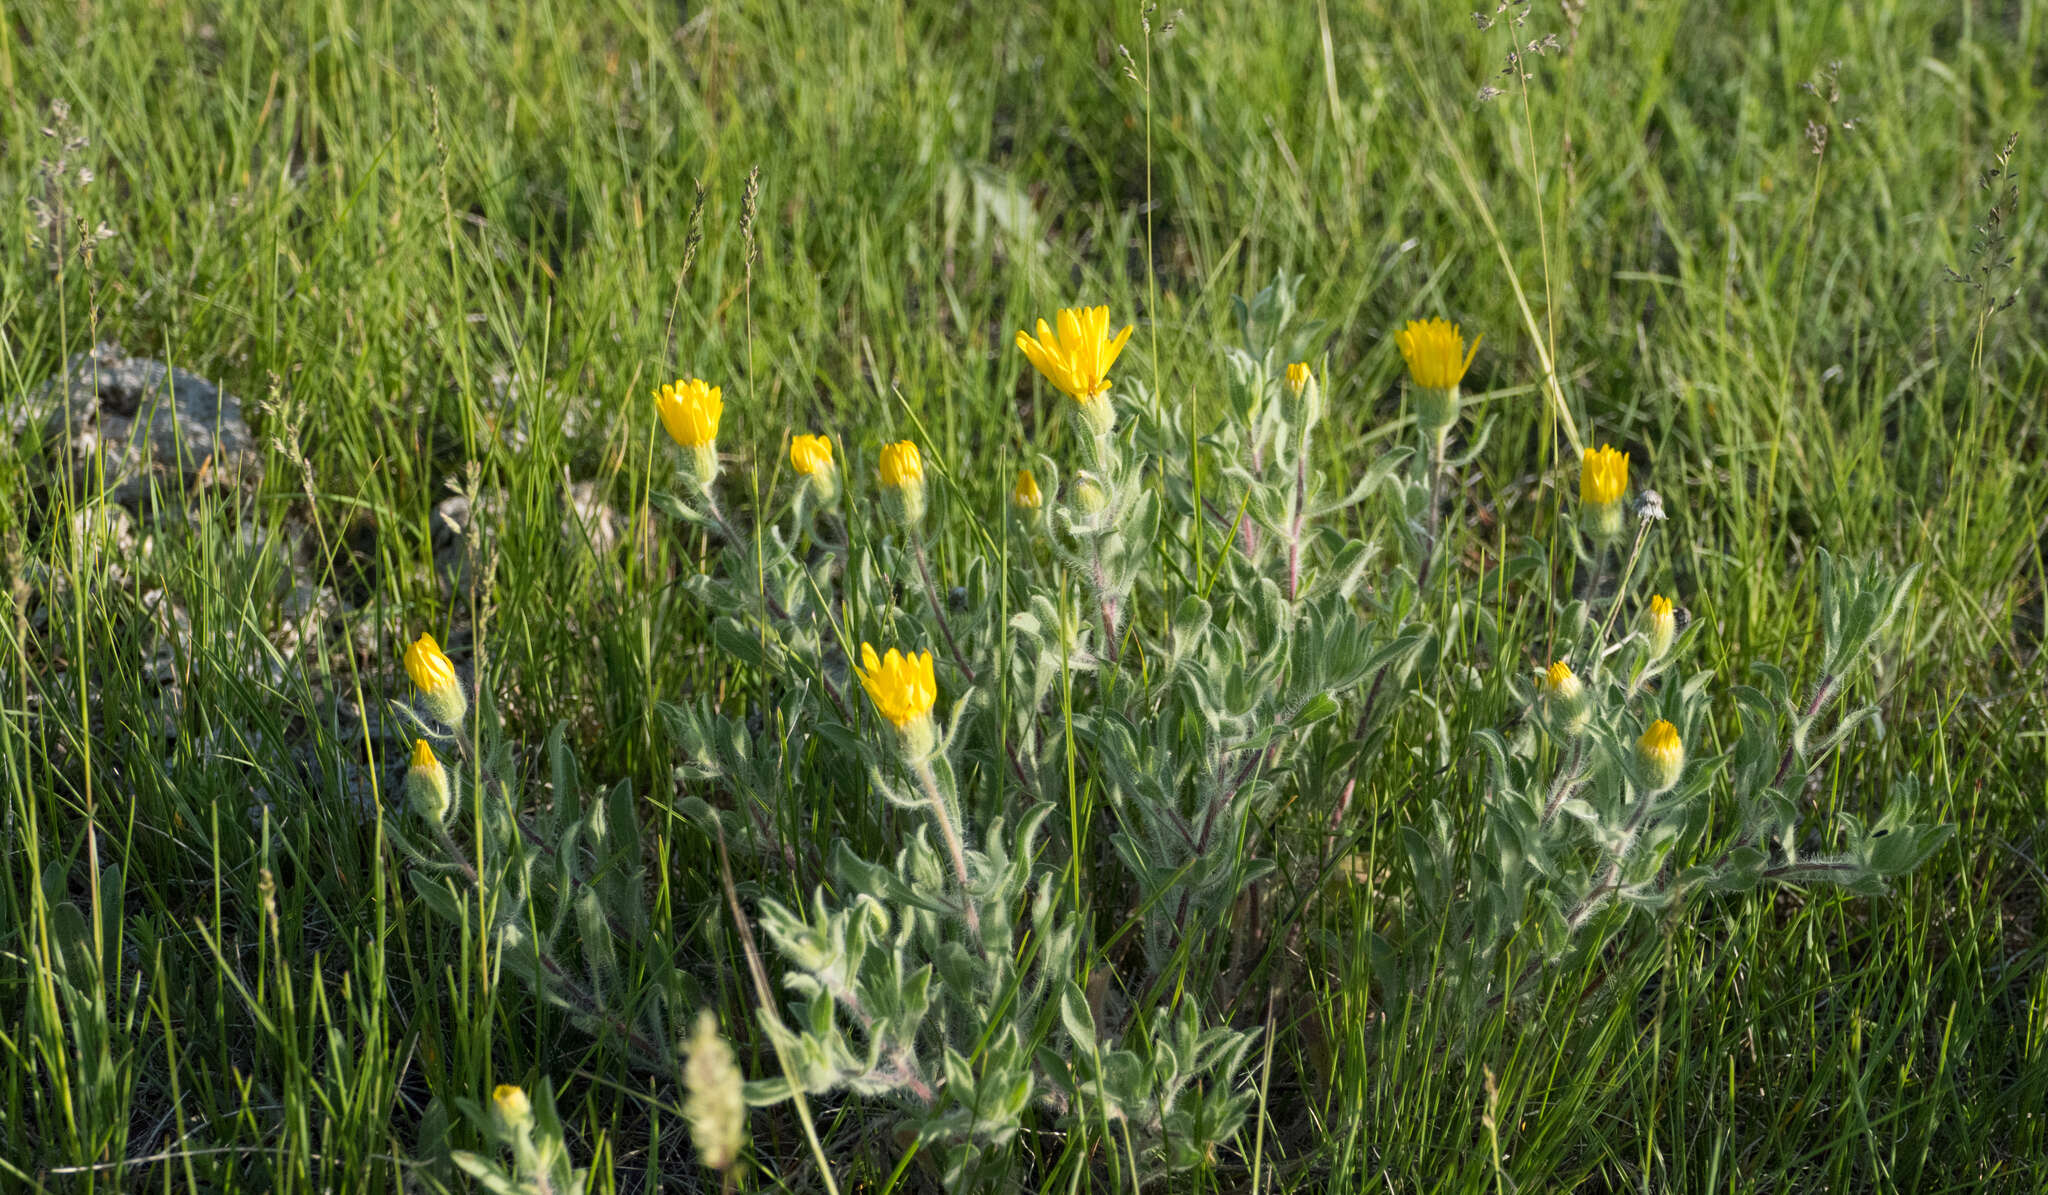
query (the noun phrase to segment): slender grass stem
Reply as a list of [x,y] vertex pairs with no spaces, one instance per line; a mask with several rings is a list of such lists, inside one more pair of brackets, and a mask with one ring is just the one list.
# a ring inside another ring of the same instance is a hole
[[946,615],[932,574],[929,567],[923,537],[914,531],[911,535],[914,556],[934,618],[953,658],[971,684],[976,682],[976,673],[959,646]]

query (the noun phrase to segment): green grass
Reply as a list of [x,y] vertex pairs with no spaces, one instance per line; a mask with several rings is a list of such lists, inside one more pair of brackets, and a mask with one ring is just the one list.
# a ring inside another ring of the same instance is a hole
[[[456,1180],[426,1145],[450,1100],[552,1076],[578,1151],[620,1190],[698,1189],[675,1091],[497,974],[420,907],[362,801],[392,797],[404,759],[364,727],[405,691],[398,655],[423,626],[487,673],[520,742],[564,719],[589,773],[642,792],[663,942],[734,1029],[749,1074],[769,1070],[705,836],[671,814],[673,752],[655,703],[760,690],[707,651],[706,615],[674,582],[702,545],[644,512],[664,473],[646,391],[682,373],[723,381],[733,475],[772,474],[785,430],[829,429],[853,465],[917,426],[964,501],[992,513],[1050,413],[1010,335],[1056,305],[1102,301],[1141,324],[1121,369],[1220,414],[1231,295],[1302,272],[1304,313],[1327,322],[1330,471],[1354,474],[1401,401],[1389,331],[1409,315],[1445,314],[1486,336],[1467,386],[1493,437],[1465,477],[1464,565],[1558,533],[1574,460],[1545,399],[1546,356],[1580,437],[1625,447],[1672,514],[1655,567],[1702,623],[1695,659],[1737,684],[1753,658],[1811,665],[1813,547],[1928,566],[1902,646],[1867,685],[1884,718],[1833,763],[1817,812],[1871,812],[1893,775],[1917,775],[1953,842],[1884,900],[1782,892],[1697,906],[1514,1011],[1448,1026],[1428,999],[1390,1003],[1368,981],[1368,937],[1405,899],[1392,833],[1436,800],[1471,809],[1480,778],[1453,764],[1470,734],[1519,714],[1505,682],[1543,652],[1543,594],[1486,589],[1526,649],[1502,653],[1448,579],[1425,610],[1448,644],[1433,690],[1411,697],[1344,816],[1365,882],[1326,885],[1308,906],[1299,976],[1261,1071],[1260,1181],[1282,1190],[2036,1190],[2048,1184],[2048,950],[2042,519],[2048,500],[2048,325],[2039,308],[2048,10],[2041,5],[1587,5],[1575,36],[1553,7],[1481,33],[1456,6],[1240,3],[1143,28],[1132,6],[915,4],[352,6],[13,5],[0,25],[0,405],[11,406],[96,339],[224,381],[271,446],[259,496],[165,495],[132,553],[72,532],[105,495],[55,479],[28,438],[0,451],[0,558],[13,592],[0,674],[0,1187],[59,1190],[359,1190]],[[430,512],[474,461],[493,504],[489,588],[438,576]],[[813,1109],[843,1190],[885,1190],[901,1151],[857,1102]],[[2018,129],[2000,313],[1944,272],[1969,271],[1994,194],[1978,181]],[[889,849],[880,813],[795,793],[782,813],[794,838]],[[819,1188],[797,1122],[777,1112],[754,1117],[755,1189]],[[625,553],[598,563],[562,527],[568,481],[592,481],[628,527]],[[1034,1143],[1021,1186],[1127,1190],[1113,1156]],[[269,656],[295,567],[347,604],[296,656]],[[1570,49],[1533,58],[1529,90],[1495,75],[1511,42],[1556,32]],[[149,668],[158,591],[191,615],[161,678]],[[1192,1189],[1249,1190],[1255,1142],[1243,1146]],[[38,213],[54,210],[64,244],[104,221],[116,234],[88,259],[59,251]],[[1320,835],[1336,794],[1305,794],[1278,832]],[[760,166],[759,263],[747,270],[740,202]],[[797,877],[764,872],[742,885],[797,902]],[[933,560],[950,577],[969,546],[957,527]],[[1839,60],[1839,101],[1801,88]],[[1316,886],[1295,876],[1271,897],[1291,908]],[[68,907],[86,948],[61,957]]]

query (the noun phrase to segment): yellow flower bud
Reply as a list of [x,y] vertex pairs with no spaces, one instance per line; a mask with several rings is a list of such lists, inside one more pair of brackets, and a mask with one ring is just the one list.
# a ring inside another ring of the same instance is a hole
[[1564,660],[1554,661],[1547,669],[1537,669],[1536,680],[1538,689],[1548,698],[1555,700],[1575,700],[1583,694],[1583,684]]
[[808,477],[834,468],[831,440],[823,435],[800,434],[792,437],[790,448],[790,458],[794,469],[799,473]]
[[885,487],[900,489],[923,484],[924,476],[921,454],[915,442],[906,440],[887,445],[882,449],[878,471],[880,481]]
[[899,518],[908,525],[914,526],[921,522],[925,509],[924,469],[920,452],[915,442],[905,440],[884,446],[881,452],[878,470],[879,479]]
[[1671,647],[1677,631],[1677,621],[1673,602],[1662,596],[1653,594],[1649,602],[1645,620],[1645,635],[1650,657],[1654,659],[1662,657]]
[[1654,722],[1636,743],[1636,750],[1644,781],[1652,793],[1661,793],[1675,786],[1682,774],[1685,761],[1685,749],[1673,724],[1661,719]]
[[1043,506],[1043,493],[1030,470],[1019,470],[1016,476],[1016,482],[1010,496],[1012,504],[1020,510],[1027,512],[1036,512]]
[[529,1098],[519,1086],[508,1084],[500,1084],[493,1090],[492,1099],[494,1108],[507,1130],[517,1132],[529,1126],[532,1118],[532,1110]]
[[1623,523],[1621,501],[1628,488],[1629,455],[1605,445],[1588,453],[1582,458],[1580,485],[1582,523],[1590,537],[1602,542],[1612,542],[1621,536]]
[[417,738],[405,780],[406,793],[413,808],[420,817],[437,825],[444,824],[452,806],[452,793],[446,770],[438,761],[428,741]]
[[452,730],[460,727],[467,710],[467,700],[453,664],[431,635],[423,633],[408,649],[404,657],[404,667],[415,686],[421,691],[430,712],[444,725]]
[[831,440],[826,436],[805,434],[792,436],[789,450],[791,463],[795,471],[806,478],[821,502],[829,503],[837,491],[837,471],[834,463]]
[[1591,710],[1582,681],[1574,674],[1567,662],[1558,659],[1546,669],[1536,669],[1534,686],[1541,697],[1553,731],[1563,737],[1573,737],[1584,731],[1590,721]]
[[1285,374],[1287,387],[1295,397],[1299,397],[1311,379],[1311,370],[1307,363],[1301,362],[1287,365]]

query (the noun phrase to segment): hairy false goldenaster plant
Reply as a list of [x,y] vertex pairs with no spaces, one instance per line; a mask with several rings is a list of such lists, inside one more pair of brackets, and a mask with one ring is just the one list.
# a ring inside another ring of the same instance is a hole
[[[1715,722],[1710,673],[1691,673],[1686,612],[1635,587],[1666,570],[1658,496],[1638,494],[1636,535],[1613,592],[1539,589],[1549,623],[1493,620],[1503,585],[1549,585],[1549,563],[1454,553],[1459,475],[1484,448],[1487,424],[1455,458],[1456,394],[1477,346],[1446,321],[1415,322],[1395,336],[1416,387],[1452,401],[1369,459],[1330,461],[1317,451],[1331,390],[1351,384],[1327,364],[1325,329],[1297,317],[1297,280],[1283,276],[1236,307],[1241,342],[1221,352],[1229,410],[1213,427],[1142,379],[1108,379],[1125,339],[1102,308],[1067,310],[1016,346],[1084,415],[1047,436],[1027,460],[927,461],[928,443],[871,436],[872,484],[827,492],[833,445],[811,434],[790,437],[791,492],[731,484],[687,451],[657,509],[710,542],[712,558],[681,576],[736,684],[659,707],[676,749],[672,809],[702,829],[702,857],[754,861],[725,883],[767,1071],[739,1088],[750,1105],[790,1104],[808,1133],[811,1097],[890,1123],[904,1159],[952,1191],[1001,1189],[1027,1145],[1063,1150],[1109,1129],[1136,1178],[1235,1165],[1256,1092],[1251,1049],[1279,1017],[1311,1014],[1290,974],[1317,962],[1303,926],[1344,859],[1350,793],[1384,752],[1436,752],[1447,786],[1477,776],[1477,802],[1425,799],[1397,837],[1403,866],[1370,878],[1386,911],[1371,957],[1376,997],[1469,1009],[1522,1000],[1553,967],[1608,967],[1606,949],[1713,894],[1778,882],[1876,891],[1934,850],[1945,830],[1918,823],[1906,785],[1873,824],[1843,815],[1830,850],[1814,853],[1800,805],[1807,780],[1871,709],[1833,710],[1885,646],[1913,579],[1819,555],[1819,675],[1800,697],[1780,673],[1735,691],[1740,727]],[[550,813],[530,813],[485,685],[465,712],[453,664],[425,639],[413,675],[427,709],[409,781],[412,830],[395,834],[427,906],[496,944],[514,976],[682,1091],[704,1160],[730,1179],[740,1164],[731,1056],[700,1017],[684,1058],[677,1030],[696,1014],[686,960],[626,975],[615,952],[649,923],[647,863],[630,788],[591,792],[557,733],[548,745]],[[1451,742],[1441,712],[1403,719],[1414,694],[1482,693],[1480,677],[1438,677],[1442,604],[1469,603],[1494,660],[1518,661],[1502,726]],[[1586,458],[1579,517],[1601,570],[1627,529],[1628,457],[1605,447]],[[657,411],[685,449],[716,444],[716,389],[679,388]],[[952,478],[1001,466],[1008,513],[966,511]],[[954,549],[943,590],[926,537]]]

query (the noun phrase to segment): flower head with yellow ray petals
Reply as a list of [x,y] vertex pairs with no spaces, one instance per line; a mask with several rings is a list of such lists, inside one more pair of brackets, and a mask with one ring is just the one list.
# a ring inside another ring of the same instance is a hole
[[453,663],[430,634],[424,633],[407,648],[403,661],[406,672],[425,699],[429,709],[440,722],[452,729],[460,726],[466,713],[467,701]]
[[722,390],[697,377],[664,385],[654,393],[657,411],[668,434],[681,446],[691,448],[712,444],[717,438],[722,411]]
[[1037,322],[1035,337],[1022,330],[1016,334],[1015,343],[1035,368],[1060,390],[1084,405],[1097,400],[1110,388],[1108,373],[1134,329],[1128,325],[1113,335],[1109,331],[1109,310],[1105,305],[1089,308],[1062,309],[1056,315],[1056,328],[1042,319]]
[[1468,351],[1459,326],[1440,318],[1413,320],[1395,334],[1395,341],[1406,363],[1411,380],[1417,387],[1428,390],[1450,390],[1459,386],[1474,357],[1481,338],[1475,338]]
[[831,471],[834,466],[832,446],[830,438],[820,435],[800,434],[792,437],[790,445],[790,457],[793,468],[801,475],[812,477],[823,471]]
[[1604,444],[1599,448],[1587,453],[1582,461],[1580,484],[1581,502],[1590,505],[1605,505],[1619,501],[1627,492],[1629,475],[1629,455]]
[[861,663],[855,671],[879,713],[896,727],[914,755],[928,752],[932,741],[931,712],[936,700],[936,685],[932,655],[929,651],[907,654],[893,648],[879,658],[872,645],[862,642]]
[[1628,489],[1629,456],[1604,444],[1599,448],[1587,453],[1582,460],[1580,481],[1581,521],[1590,537],[1603,544],[1612,544],[1622,537],[1624,520],[1621,501]]
[[822,435],[799,434],[792,437],[789,449],[789,456],[793,469],[807,481],[817,500],[822,503],[830,503],[838,492],[838,476],[834,462],[831,439]]

